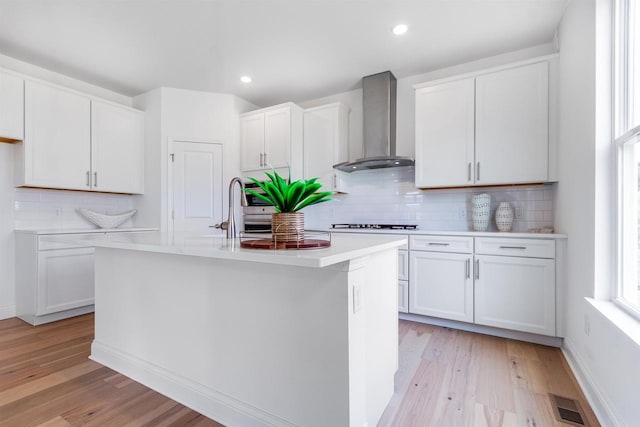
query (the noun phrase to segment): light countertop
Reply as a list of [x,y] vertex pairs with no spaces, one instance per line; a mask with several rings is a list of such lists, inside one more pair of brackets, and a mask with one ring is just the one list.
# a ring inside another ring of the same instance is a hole
[[451,231],[444,231],[424,230],[420,229],[414,230],[400,230],[378,229],[330,229],[324,230],[334,233],[376,234],[409,235],[438,235],[457,236],[480,237],[499,237],[541,239],[566,239],[568,235],[559,233],[529,233],[507,232],[499,232]]
[[228,239],[221,233],[199,234],[189,233],[169,233],[152,232],[148,233],[98,233],[91,235],[85,234],[74,236],[60,236],[61,241],[78,245],[160,253],[263,263],[309,267],[324,267],[362,257],[378,252],[407,245],[407,236],[379,235],[360,235],[332,234],[331,248],[298,250],[265,250],[240,248],[240,239]]
[[15,233],[22,233],[42,235],[72,234],[99,233],[114,233],[137,232],[157,231],[157,228],[126,228],[121,228],[104,229],[98,228],[85,228],[63,229],[60,228],[56,229],[15,229]]

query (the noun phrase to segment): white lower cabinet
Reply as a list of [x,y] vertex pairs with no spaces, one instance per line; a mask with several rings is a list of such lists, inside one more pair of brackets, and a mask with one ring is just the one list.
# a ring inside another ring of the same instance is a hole
[[556,325],[555,316],[556,312],[555,261],[551,259],[483,255],[476,255],[475,306],[475,323],[477,324],[552,336],[556,335]]
[[39,316],[94,304],[94,248],[76,248],[70,249],[39,251],[38,258],[37,309],[35,314]]
[[398,280],[398,311],[402,313],[409,313],[409,297],[408,280]]
[[473,322],[473,282],[471,268],[471,254],[410,251],[410,287],[409,312],[411,313],[467,322]]

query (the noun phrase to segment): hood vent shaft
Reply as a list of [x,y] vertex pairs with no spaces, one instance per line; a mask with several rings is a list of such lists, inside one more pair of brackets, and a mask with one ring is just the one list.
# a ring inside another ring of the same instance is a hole
[[363,122],[364,158],[334,165],[335,169],[346,172],[352,172],[362,170],[415,165],[411,158],[396,156],[396,77],[389,71],[374,75],[367,76],[362,79],[363,98]]

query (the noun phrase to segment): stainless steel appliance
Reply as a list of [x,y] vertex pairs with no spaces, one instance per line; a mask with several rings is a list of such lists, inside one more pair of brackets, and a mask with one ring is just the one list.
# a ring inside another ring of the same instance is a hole
[[[249,193],[246,194],[247,202],[247,206],[243,207],[244,230],[248,232],[261,233],[271,233],[271,217],[272,213],[275,213],[275,208],[263,200]],[[259,193],[263,193],[256,183],[251,182],[249,183],[245,183],[245,187],[253,190]]]
[[414,224],[366,224],[351,223],[347,224],[332,224],[331,227],[333,229],[360,229],[389,230],[415,230],[418,226]]
[[336,169],[348,173],[363,170],[393,167],[414,166],[414,161],[410,158],[396,155],[396,78],[389,70],[378,74],[367,76],[362,79],[363,101],[363,129],[364,157],[357,160],[340,163],[332,166]]

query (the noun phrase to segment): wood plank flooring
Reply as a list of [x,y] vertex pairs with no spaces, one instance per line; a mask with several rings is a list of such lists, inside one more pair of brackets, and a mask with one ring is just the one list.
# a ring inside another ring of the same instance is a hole
[[[396,391],[380,422],[380,426],[496,427],[507,426],[538,427],[565,427],[570,425],[555,421],[549,400],[548,393],[577,399],[585,411],[589,425],[595,427],[599,425],[558,349],[433,326],[401,321],[399,326],[400,366],[396,378]],[[93,332],[93,315],[91,314],[36,327],[14,318],[0,321],[0,427],[62,426],[221,426],[215,422],[119,374],[88,359]]]

